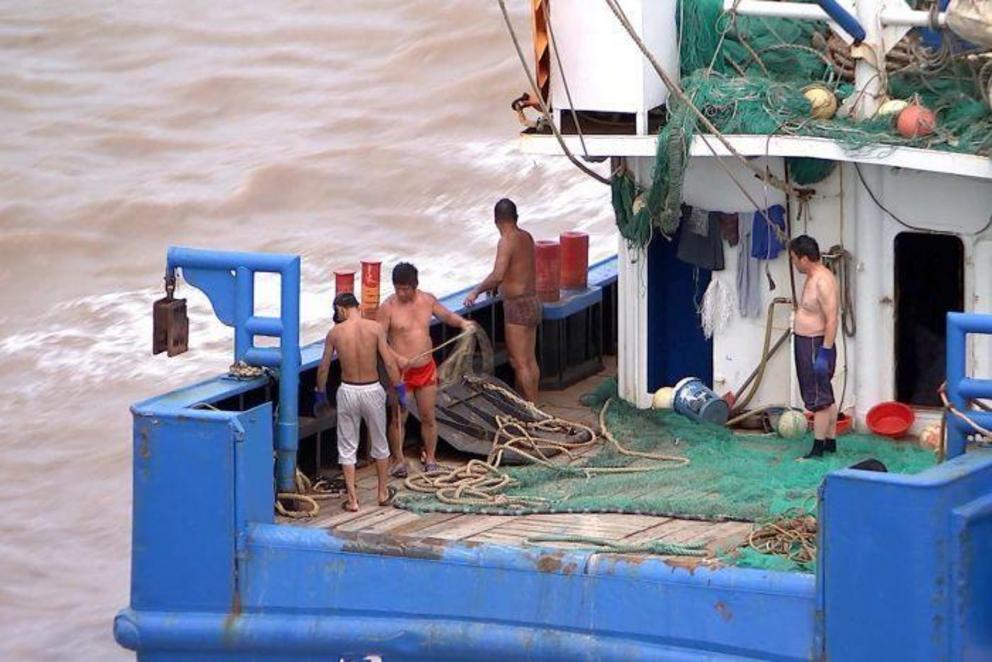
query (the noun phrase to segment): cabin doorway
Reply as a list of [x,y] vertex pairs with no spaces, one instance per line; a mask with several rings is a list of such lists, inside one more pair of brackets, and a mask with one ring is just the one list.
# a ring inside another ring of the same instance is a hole
[[937,407],[941,405],[937,390],[945,378],[946,314],[951,311],[962,311],[964,303],[964,245],[957,236],[922,233],[900,233],[895,240],[895,354],[896,400],[914,406]]

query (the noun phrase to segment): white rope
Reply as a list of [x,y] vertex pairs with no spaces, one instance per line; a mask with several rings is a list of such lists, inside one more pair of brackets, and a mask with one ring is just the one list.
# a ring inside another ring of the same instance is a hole
[[705,338],[710,339],[716,333],[720,333],[727,327],[733,314],[735,306],[734,296],[720,278],[714,275],[704,294],[700,314]]

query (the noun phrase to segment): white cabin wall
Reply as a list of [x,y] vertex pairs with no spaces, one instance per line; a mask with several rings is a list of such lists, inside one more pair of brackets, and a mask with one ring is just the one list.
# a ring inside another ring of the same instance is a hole
[[[838,368],[834,383],[839,400],[847,377],[844,404],[861,420],[871,406],[895,396],[894,342],[894,240],[905,228],[877,207],[864,190],[853,163],[844,163],[825,181],[815,185],[808,221],[798,217],[798,203],[792,202],[793,234],[811,234],[824,250],[840,243],[854,255],[854,284],[858,333],[853,339],[838,339]],[[987,223],[992,212],[992,186],[984,180],[861,164],[861,172],[880,201],[903,220],[923,229],[956,232],[965,246],[965,304],[968,311],[992,313],[992,231],[980,237],[969,236]],[[619,364],[621,395],[642,407],[651,404],[647,386],[647,300],[645,260],[621,247],[620,272],[621,310],[620,326],[621,352]],[[726,327],[714,335],[714,386],[718,393],[738,389],[760,360],[766,318],[744,319],[735,311]],[[750,213],[754,208],[712,157],[693,157],[687,171],[684,202],[710,210]],[[791,343],[783,346],[768,364],[762,386],[749,406],[784,404],[801,405],[791,357]],[[726,159],[725,163],[760,205],[782,204],[782,196],[776,189],[765,191],[761,181],[740,165]],[[763,309],[776,296],[791,296],[788,260],[785,253],[768,265],[777,289],[771,292],[763,282]],[[980,337],[972,339],[972,374],[992,378],[992,339]],[[725,245],[726,270],[714,274],[735,296],[738,249]],[[646,185],[654,159],[643,157],[628,160],[639,182]],[[774,318],[773,341],[791,323],[788,306],[780,306]],[[772,157],[768,166],[781,177],[784,160]],[[915,430],[932,419],[923,413]],[[803,277],[797,274],[796,287],[801,291]]]
[[[768,262],[768,269],[777,287],[771,291],[766,278],[762,278],[762,314],[758,319],[741,317],[736,310],[726,328],[714,335],[714,387],[717,392],[737,391],[760,362],[763,347],[768,305],[778,297],[792,298],[788,254],[784,252],[776,259]],[[735,211],[746,214],[753,214],[754,206],[733,183],[715,159],[692,159],[687,176],[685,198],[687,203],[718,211]],[[841,242],[841,231],[846,225],[840,202],[841,181],[839,168],[829,178],[813,187],[816,192],[810,202],[809,220],[797,220],[799,205],[792,203],[793,234],[810,234],[826,249]],[[768,360],[762,381],[748,407],[775,405],[801,405],[792,360],[792,342],[787,342]],[[785,205],[785,195],[776,188],[766,188],[747,168],[734,162],[728,162],[738,180],[744,184],[754,201],[767,207],[777,204]],[[736,296],[736,277],[739,249],[725,244],[726,270],[713,274]],[[776,305],[773,320],[771,343],[791,326],[791,305]],[[839,398],[842,388],[845,357],[843,344],[839,344],[838,367],[835,386]],[[784,177],[784,160],[770,159],[771,170],[780,177]],[[803,277],[796,275],[797,292],[802,289]],[[854,385],[849,383],[847,391],[849,400]]]
[[[625,240],[618,235],[618,347],[618,390],[620,397],[642,408],[650,407],[652,394],[647,391],[647,281],[646,256],[643,251],[629,248]],[[654,159],[642,157],[628,159],[627,164],[639,185],[646,185],[650,180]]]
[[[988,223],[992,209],[992,185],[979,179],[878,166],[860,165],[861,172],[882,204],[901,220],[922,230],[951,232],[961,238],[964,248],[964,299],[966,311],[992,313],[992,253],[990,232],[978,237],[974,234]],[[871,352],[874,362],[858,369],[858,378],[863,387],[857,413],[861,418],[873,404],[895,398],[895,314],[894,245],[896,237],[903,232],[913,232],[879,209],[863,189],[854,165],[848,163],[851,185],[857,187],[856,195],[863,198],[868,223],[873,216],[880,225],[880,242],[867,243],[856,252],[856,259],[868,269],[878,273],[878,282],[867,283],[878,291],[874,306],[859,312],[859,334],[862,323],[874,327],[878,340]],[[972,337],[970,344],[971,370],[975,374],[992,376],[992,356],[988,337]],[[940,419],[936,413],[919,412],[913,432]]]

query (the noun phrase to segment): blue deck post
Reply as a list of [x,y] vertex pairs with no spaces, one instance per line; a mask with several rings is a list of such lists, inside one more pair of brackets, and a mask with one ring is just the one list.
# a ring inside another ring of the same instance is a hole
[[[254,365],[279,369],[279,405],[276,432],[277,466],[277,483],[280,492],[295,492],[296,457],[298,446],[298,399],[300,360],[299,331],[300,257],[293,255],[202,250],[170,246],[167,256],[167,276],[174,277],[176,268],[181,268],[184,280],[206,293],[220,322],[235,329],[235,360]],[[254,277],[257,272],[278,273],[280,277],[280,319],[254,316]],[[254,348],[255,335],[279,337],[280,348]]]
[[[969,378],[967,372],[967,336],[971,333],[992,335],[992,315],[950,312],[947,316],[946,365],[947,390],[948,400],[959,412],[964,412],[977,423],[987,428],[992,427],[992,412],[986,412],[969,410],[968,400],[980,398],[992,398],[992,380]],[[968,435],[974,432],[970,425],[953,414],[947,413],[947,457],[952,458],[965,453]]]

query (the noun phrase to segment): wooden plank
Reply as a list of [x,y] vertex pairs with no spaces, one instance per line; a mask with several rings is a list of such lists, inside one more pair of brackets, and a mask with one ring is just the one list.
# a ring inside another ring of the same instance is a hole
[[345,522],[366,516],[373,510],[379,507],[368,505],[361,507],[358,512],[354,512],[343,510],[341,506],[344,498],[336,500],[323,500],[320,502],[321,506],[321,511],[317,517],[304,523],[305,525],[320,528],[332,528]]
[[399,537],[412,537],[417,538],[422,537],[420,531],[430,527],[453,519],[462,515],[447,513],[419,514],[411,513],[417,515],[416,519],[411,521],[397,524],[395,523],[386,531],[389,535]]
[[722,524],[717,535],[712,540],[707,543],[709,549],[715,554],[725,552],[735,548],[745,543],[754,524],[747,522],[728,522]]
[[462,515],[451,520],[418,531],[418,536],[454,540],[465,539],[496,527],[514,518],[511,516],[469,515]]
[[391,519],[406,512],[389,506],[382,507],[377,506],[360,518],[343,523],[335,527],[335,530],[346,531],[359,531],[370,530],[384,521]]
[[421,516],[413,512],[395,509],[396,512],[394,516],[384,518],[370,525],[360,527],[361,532],[382,533],[386,533],[393,535],[393,528],[410,524],[420,520]]

